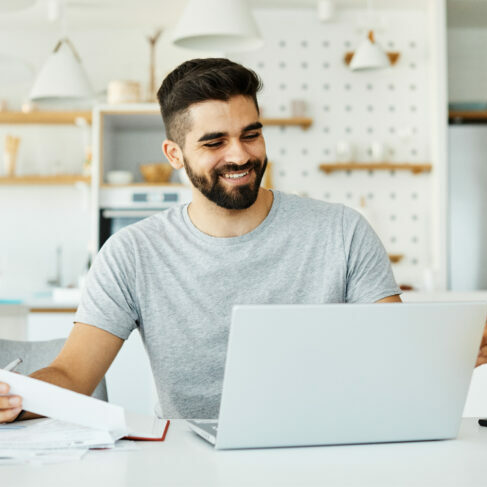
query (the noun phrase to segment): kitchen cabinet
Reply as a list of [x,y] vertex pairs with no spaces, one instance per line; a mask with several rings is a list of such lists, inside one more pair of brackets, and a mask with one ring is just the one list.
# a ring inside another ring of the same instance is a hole
[[449,238],[449,288],[455,291],[470,291],[478,289],[487,289],[487,255],[485,243],[487,238],[487,221],[485,216],[487,211],[487,160],[486,156],[487,146],[487,124],[467,124],[452,124],[449,128],[449,177],[448,200]]
[[2,302],[0,305],[0,339],[15,340],[27,340],[27,319],[28,308],[22,305],[15,303],[6,303]]

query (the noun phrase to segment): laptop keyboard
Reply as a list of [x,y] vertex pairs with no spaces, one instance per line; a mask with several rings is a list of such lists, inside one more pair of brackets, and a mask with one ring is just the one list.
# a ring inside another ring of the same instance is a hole
[[217,430],[218,422],[217,420],[193,420],[192,423],[196,425],[203,430],[212,435],[216,435]]

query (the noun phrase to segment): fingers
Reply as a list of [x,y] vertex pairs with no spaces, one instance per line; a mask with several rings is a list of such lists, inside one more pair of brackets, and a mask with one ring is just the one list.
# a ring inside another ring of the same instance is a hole
[[3,395],[5,396],[0,396],[0,411],[4,409],[8,409],[13,407],[18,408],[16,407],[21,407],[22,403],[21,397],[20,396],[12,395]]
[[6,423],[11,422],[15,420],[22,410],[22,408],[12,408],[8,409],[0,409],[0,423]]
[[0,403],[0,423],[5,422],[10,422],[14,420],[20,413],[22,409],[22,399],[20,396],[12,395],[8,394],[10,387],[5,383],[0,383]]
[[480,350],[479,353],[475,367],[477,367],[486,363],[487,363],[487,347],[483,346]]

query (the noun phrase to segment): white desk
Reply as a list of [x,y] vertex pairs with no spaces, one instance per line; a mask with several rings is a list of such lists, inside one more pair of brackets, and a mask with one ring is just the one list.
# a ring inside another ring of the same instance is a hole
[[91,451],[80,461],[55,465],[37,466],[0,466],[0,485],[8,487],[44,486],[49,487],[146,486],[263,486],[268,487],[283,486],[388,486],[451,486],[487,486],[487,428],[480,427],[475,419],[464,419],[457,440],[348,446],[218,451],[190,431],[183,420],[172,420],[165,443],[139,443],[143,448],[139,451],[121,452]]

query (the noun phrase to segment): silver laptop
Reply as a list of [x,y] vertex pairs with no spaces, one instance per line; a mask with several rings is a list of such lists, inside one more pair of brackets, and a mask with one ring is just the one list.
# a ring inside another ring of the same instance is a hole
[[456,438],[487,315],[487,303],[472,303],[335,304],[325,305],[243,305],[234,307],[228,346],[221,404],[218,423],[205,420],[188,422],[192,429],[220,449],[390,442]]

